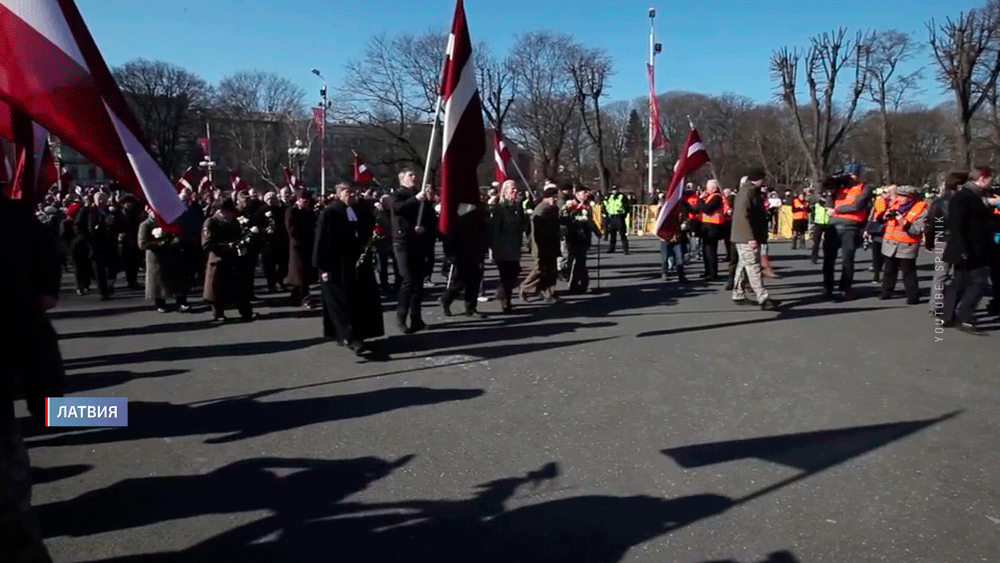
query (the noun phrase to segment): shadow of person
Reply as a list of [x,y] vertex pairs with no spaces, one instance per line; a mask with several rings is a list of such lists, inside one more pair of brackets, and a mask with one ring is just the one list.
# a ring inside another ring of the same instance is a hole
[[[211,514],[229,514],[248,511],[267,510],[284,515],[300,513],[309,507],[328,511],[331,506],[410,462],[415,456],[407,455],[393,462],[371,457],[341,460],[268,458],[243,460],[217,469],[207,474],[129,479],[69,500],[42,505],[36,508],[45,538],[64,536],[78,537],[145,526],[160,522],[182,519]],[[292,472],[284,476],[278,476],[279,471]]]
[[152,438],[222,434],[222,436],[206,439],[204,443],[225,443],[332,421],[369,416],[403,408],[472,399],[484,395],[482,389],[435,389],[419,387],[400,387],[347,395],[275,401],[260,401],[254,395],[193,406],[159,402],[134,402],[129,405],[131,425],[88,432],[39,437],[30,441],[33,447],[93,444]]

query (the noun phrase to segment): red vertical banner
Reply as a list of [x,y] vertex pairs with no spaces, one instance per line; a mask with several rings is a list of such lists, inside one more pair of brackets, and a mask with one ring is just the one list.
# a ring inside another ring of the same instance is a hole
[[313,110],[314,125],[317,131],[317,135],[322,138],[325,133],[325,124],[323,108],[319,107],[315,107],[311,109]]
[[210,156],[211,153],[210,148],[210,142],[208,138],[204,137],[197,138],[197,142],[204,156]]

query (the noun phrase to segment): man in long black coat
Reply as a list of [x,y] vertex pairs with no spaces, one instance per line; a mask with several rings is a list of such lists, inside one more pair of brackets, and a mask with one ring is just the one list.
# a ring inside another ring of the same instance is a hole
[[385,335],[379,288],[376,282],[372,253],[375,248],[367,248],[375,230],[376,220],[369,206],[358,204],[356,185],[343,183],[336,186],[336,199],[319,214],[312,263],[319,273],[324,315],[324,336],[336,338],[339,344],[346,346],[359,355],[365,350],[364,340]]
[[287,230],[284,219],[287,210],[280,202],[275,192],[268,192],[263,199],[265,205],[258,212],[257,223],[264,234],[264,245],[262,251],[262,265],[269,293],[277,293],[279,284],[284,289],[288,266],[289,243]]

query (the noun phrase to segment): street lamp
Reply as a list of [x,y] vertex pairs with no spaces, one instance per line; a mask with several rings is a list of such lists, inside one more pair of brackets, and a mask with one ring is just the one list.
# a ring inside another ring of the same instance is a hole
[[309,148],[300,140],[296,139],[293,147],[288,148],[289,159],[294,162],[296,166],[296,175],[298,179],[302,179],[302,170],[310,152]]
[[312,68],[310,71],[322,80],[323,85],[320,91],[322,114],[322,119],[321,128],[319,132],[320,140],[320,149],[321,153],[320,157],[321,181],[321,194],[325,199],[325,140],[326,136],[325,133],[326,117],[327,111],[330,107],[330,103],[327,99],[327,84],[325,79],[317,68]]
[[649,8],[648,14],[650,23],[649,50],[650,85],[651,93],[654,97],[651,101],[650,116],[650,122],[648,128],[648,181],[647,190],[651,196],[654,192],[653,184],[654,180],[654,156],[653,151],[654,137],[653,135],[654,129],[652,121],[653,117],[652,104],[659,102],[655,99],[655,55],[660,53],[663,46],[655,41],[655,36],[654,21],[656,14],[655,8]]
[[209,181],[212,182],[213,178],[212,172],[217,163],[211,160],[207,154],[202,157],[204,158],[197,164],[201,169],[205,171],[209,178]]

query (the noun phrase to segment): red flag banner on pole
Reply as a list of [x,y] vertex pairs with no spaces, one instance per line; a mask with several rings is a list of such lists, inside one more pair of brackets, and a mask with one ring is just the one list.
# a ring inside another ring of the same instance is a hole
[[[7,185],[6,194],[12,199],[24,199],[32,203],[39,201],[44,195],[59,179],[58,171],[48,141],[48,132],[38,124],[31,122],[27,115],[0,100],[0,136],[11,142],[13,167],[10,160],[4,159]],[[31,144],[34,166],[32,176],[35,186],[26,191],[20,184],[25,177],[22,169],[21,174],[16,174],[16,167],[25,144]],[[15,127],[16,121],[22,124],[16,132]]]
[[0,44],[0,58],[3,62],[4,79],[0,83],[0,97],[85,156],[133,193],[149,203],[164,220],[171,222],[181,215],[185,208],[171,182],[153,159],[137,122],[72,0],[1,0],[0,15],[6,40]]
[[650,124],[653,140],[653,149],[665,148],[667,144],[666,138],[662,130],[657,99],[655,91],[654,72],[653,66],[647,63],[647,71],[650,93],[649,112],[650,120]]
[[445,64],[441,94],[444,105],[442,163],[441,211],[439,219],[439,231],[446,235],[450,233],[454,220],[459,216],[475,208],[481,201],[478,183],[477,167],[486,151],[485,131],[469,32],[462,0],[457,0]]
[[354,181],[360,185],[366,185],[374,183],[374,175],[363,160],[359,155],[355,155],[353,167],[354,175]]
[[685,178],[699,169],[710,160],[706,150],[697,131],[692,129],[687,139],[666,192],[666,199],[658,214],[655,232],[658,238],[667,241],[679,232],[681,221],[678,213],[677,204],[682,196]]
[[210,156],[210,140],[206,137],[201,137],[197,139],[197,143],[199,146],[204,156]]
[[298,188],[303,187],[302,183],[292,171],[286,166],[284,168],[284,172],[286,180],[286,186],[294,189]]
[[313,107],[312,110],[313,111],[314,125],[317,131],[317,136],[323,139],[325,132],[325,124],[323,108],[319,107]]
[[507,147],[499,130],[494,130],[495,158],[495,180],[502,183],[508,179],[506,171],[506,166],[510,161],[511,155]]
[[194,190],[193,181],[194,174],[193,167],[188,167],[184,172],[180,178],[175,185],[178,193],[185,189]]
[[202,193],[210,191],[213,189],[213,185],[211,181],[208,176],[209,175],[204,175],[200,181],[198,187],[198,193]]
[[231,188],[234,193],[242,191],[249,189],[249,185],[243,180],[240,173],[234,171],[230,171],[231,184]]

